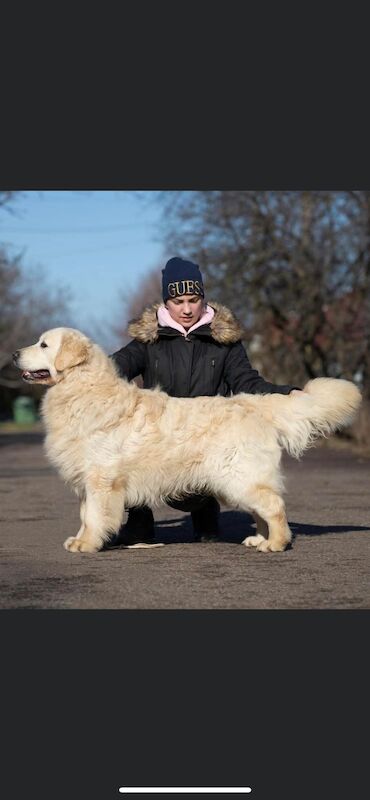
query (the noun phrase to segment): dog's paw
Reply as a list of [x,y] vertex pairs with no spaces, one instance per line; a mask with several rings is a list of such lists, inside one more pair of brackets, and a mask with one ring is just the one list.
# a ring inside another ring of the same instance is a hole
[[285,544],[274,543],[269,540],[265,539],[257,545],[257,550],[261,552],[280,552],[284,551],[287,545]]
[[258,534],[256,535],[249,536],[241,543],[243,544],[247,547],[251,548],[252,547],[258,547],[259,544],[267,541],[264,536],[260,535],[262,534]]
[[71,536],[66,539],[63,546],[67,551],[74,552],[88,552],[93,553],[98,552],[98,548],[93,546],[81,538],[73,537]]

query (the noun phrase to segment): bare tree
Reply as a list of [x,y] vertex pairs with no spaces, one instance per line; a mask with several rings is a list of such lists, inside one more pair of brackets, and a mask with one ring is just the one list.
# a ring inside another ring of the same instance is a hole
[[129,336],[127,328],[130,321],[139,317],[146,307],[161,301],[162,297],[161,290],[162,286],[161,271],[162,267],[151,269],[141,281],[139,285],[134,291],[122,293],[120,298],[122,308],[121,317],[111,327],[112,331],[116,337],[121,347],[129,341]]
[[24,346],[39,336],[42,329],[64,323],[66,319],[70,319],[70,313],[68,305],[70,299],[68,289],[61,287],[51,288],[48,284],[44,269],[40,268],[26,271],[21,266],[21,257],[9,258],[4,251],[0,249],[0,305],[1,309],[0,326],[0,368],[9,360],[14,349]]
[[[68,290],[64,287],[50,288],[43,268],[26,270],[22,263],[21,255],[10,257],[5,246],[0,245],[0,384],[7,387],[21,385],[19,378],[19,373],[15,371],[11,378],[7,378],[1,372],[5,366],[11,363],[12,352],[36,339],[43,329],[65,323],[66,317],[70,319],[69,304],[70,298]],[[0,211],[14,212],[14,202],[21,193],[10,191],[0,191]]]
[[0,191],[0,208],[3,208],[10,212],[14,211],[13,210],[13,202],[16,196],[20,194],[20,192],[10,191]]
[[168,250],[198,262],[205,275],[208,295],[229,305],[237,313],[248,332],[259,364],[270,379],[297,382],[321,375],[359,378],[366,393],[370,393],[369,372],[369,273],[370,247],[369,192],[315,192],[212,191],[208,192],[164,192],[160,199],[164,207],[164,233]]

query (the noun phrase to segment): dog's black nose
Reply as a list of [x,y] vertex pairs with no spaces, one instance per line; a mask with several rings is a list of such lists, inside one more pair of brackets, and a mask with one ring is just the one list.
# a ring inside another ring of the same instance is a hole
[[16,362],[19,356],[20,352],[19,350],[13,353],[13,361]]

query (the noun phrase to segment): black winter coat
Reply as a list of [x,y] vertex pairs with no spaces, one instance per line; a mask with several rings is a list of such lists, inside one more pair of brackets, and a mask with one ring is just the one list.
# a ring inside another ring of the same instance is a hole
[[241,341],[243,331],[236,318],[229,309],[216,303],[210,303],[216,314],[211,323],[201,326],[185,337],[176,329],[159,326],[157,318],[158,305],[146,309],[140,318],[129,325],[129,333],[134,339],[111,356],[117,365],[121,376],[131,380],[139,375],[143,376],[144,388],[153,388],[157,386],[173,397],[194,397],[204,395],[212,396],[219,395],[225,396],[242,392],[251,393],[275,393],[288,394],[295,387],[288,385],[277,385],[267,382],[251,365]]

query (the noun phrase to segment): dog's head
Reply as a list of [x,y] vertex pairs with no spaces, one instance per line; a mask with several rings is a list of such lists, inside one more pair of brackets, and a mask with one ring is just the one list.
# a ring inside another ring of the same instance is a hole
[[64,378],[66,372],[76,366],[85,362],[88,358],[92,345],[89,339],[80,331],[70,328],[55,328],[43,333],[35,344],[17,351],[13,355],[13,362],[22,372],[22,378],[29,383],[38,383],[48,385],[54,385]]

